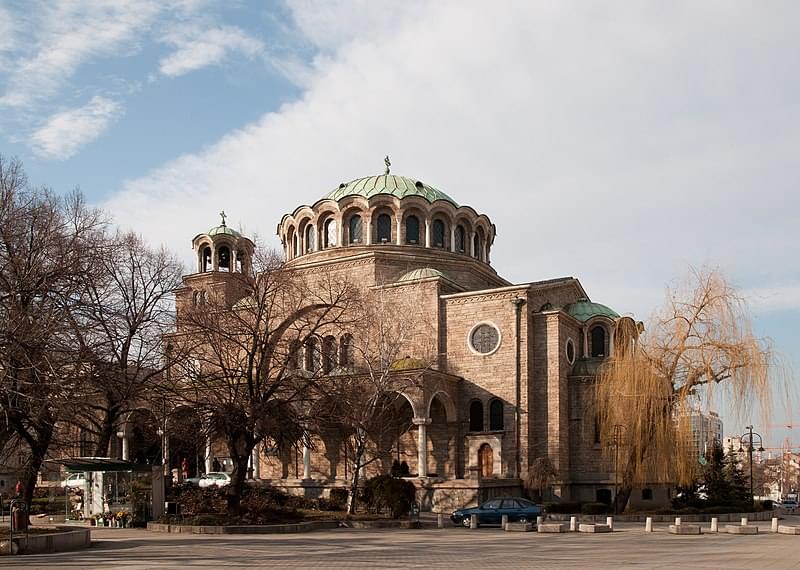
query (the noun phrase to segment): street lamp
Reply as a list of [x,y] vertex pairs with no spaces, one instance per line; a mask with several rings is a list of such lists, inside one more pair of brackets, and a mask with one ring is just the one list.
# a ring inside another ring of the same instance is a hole
[[739,452],[741,453],[745,450],[743,446],[746,438],[748,457],[749,455],[750,479],[750,487],[751,505],[754,505],[753,471],[753,462],[754,438],[756,438],[759,445],[758,452],[764,452],[762,436],[756,432],[753,431],[753,426],[749,425],[744,428],[748,431],[741,435]]

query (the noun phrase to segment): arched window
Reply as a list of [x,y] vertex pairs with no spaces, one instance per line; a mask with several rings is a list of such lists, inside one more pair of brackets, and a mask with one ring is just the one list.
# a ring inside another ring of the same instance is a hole
[[419,220],[415,215],[411,215],[406,218],[406,244],[419,244],[419,233],[420,227]]
[[590,344],[591,348],[590,355],[592,357],[602,357],[606,356],[606,332],[603,326],[597,325],[590,330]]
[[466,236],[465,228],[461,225],[457,225],[455,232],[455,248],[457,252],[465,253]]
[[230,250],[227,246],[223,246],[219,248],[218,257],[218,266],[220,270],[231,271],[231,255]]
[[360,215],[353,215],[349,221],[349,243],[354,244],[360,243],[362,240],[362,219]]
[[495,399],[491,401],[489,409],[489,430],[504,430],[503,405],[502,400]]
[[469,413],[469,431],[477,432],[482,431],[484,426],[483,409],[483,405],[480,401],[476,400],[470,404]]
[[326,336],[323,341],[322,348],[322,369],[324,373],[330,373],[333,369],[336,363],[336,339],[332,336]]
[[335,219],[328,219],[324,224],[324,233],[323,237],[324,243],[324,248],[336,247],[337,243],[337,225]]
[[353,352],[353,337],[349,334],[345,334],[341,340],[339,348],[339,362],[340,366],[346,368],[352,365],[353,359],[352,350]]
[[443,221],[438,219],[433,221],[433,233],[432,237],[434,246],[442,248],[445,247],[445,225]]
[[391,217],[387,214],[380,214],[377,219],[377,239],[378,243],[386,243],[391,241],[391,223],[392,225]]
[[244,262],[245,254],[241,251],[236,251],[236,261],[235,270],[240,273],[244,272]]
[[315,372],[319,370],[320,362],[320,358],[319,343],[315,337],[310,337],[305,344],[305,369],[311,372]]
[[484,260],[484,254],[483,250],[484,244],[484,236],[482,228],[478,228],[474,235],[473,242],[473,257],[474,257],[482,261]]
[[212,252],[211,247],[207,246],[202,249],[202,272],[212,271]]
[[298,254],[298,239],[297,235],[293,235],[292,240],[292,257],[296,257]]
[[305,253],[313,252],[315,248],[315,228],[311,224],[307,224],[305,232]]

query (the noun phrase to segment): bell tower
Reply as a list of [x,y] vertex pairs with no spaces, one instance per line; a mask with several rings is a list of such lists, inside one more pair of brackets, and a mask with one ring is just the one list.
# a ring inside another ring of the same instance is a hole
[[223,210],[220,214],[221,224],[195,236],[192,241],[192,246],[195,256],[195,272],[183,277],[183,287],[176,291],[176,306],[180,319],[180,311],[188,307],[209,304],[222,305],[229,307],[245,296],[248,280],[253,270],[252,262],[255,246],[251,240],[225,224],[227,216]]

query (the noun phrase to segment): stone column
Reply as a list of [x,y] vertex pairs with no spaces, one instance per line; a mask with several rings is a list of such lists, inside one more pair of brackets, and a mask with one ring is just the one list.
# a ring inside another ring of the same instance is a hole
[[311,479],[311,449],[308,445],[304,443],[303,448],[303,479],[306,480]]
[[468,236],[469,242],[467,246],[467,251],[469,251],[471,257],[476,257],[476,253],[474,247],[475,243],[474,239],[475,233],[474,231],[470,231]]
[[122,431],[123,431],[122,444],[122,461],[129,461],[129,446],[130,440],[128,430],[126,425]]
[[260,479],[260,462],[259,447],[258,445],[253,449],[251,460],[253,468],[253,478],[257,480]]
[[402,225],[402,216],[398,213],[396,225],[396,237],[395,241],[396,245],[402,245],[401,233]]
[[456,229],[454,224],[450,229],[450,249],[451,253],[456,251],[455,246],[455,235]]
[[362,232],[362,242],[367,245],[372,245],[371,217],[367,217],[365,216],[362,221],[364,225]]
[[212,262],[212,270],[214,271],[218,271],[219,269],[219,263],[217,255],[217,250],[216,246],[217,245],[212,242],[211,250]]
[[205,445],[205,453],[204,457],[205,463],[205,472],[208,473],[213,470],[212,445],[212,440],[210,436],[206,436]]
[[431,223],[430,218],[426,217],[425,222],[425,239],[424,243],[426,248],[430,248],[431,244]]
[[413,418],[413,422],[418,428],[418,438],[417,442],[418,448],[418,475],[420,478],[427,477],[427,427],[431,422],[431,418]]

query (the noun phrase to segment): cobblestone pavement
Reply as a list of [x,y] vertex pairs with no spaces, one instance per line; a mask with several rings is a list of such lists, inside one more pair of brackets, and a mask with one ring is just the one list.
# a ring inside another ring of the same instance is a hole
[[[123,569],[196,567],[353,568],[539,568],[565,567],[614,568],[624,566],[647,568],[800,568],[800,536],[769,534],[769,523],[759,523],[761,534],[754,536],[727,535],[677,536],[668,534],[666,524],[655,525],[655,533],[644,533],[642,524],[618,524],[613,534],[549,534],[502,532],[499,528],[464,529],[460,528],[409,530],[356,530],[342,529],[290,535],[232,535],[228,536],[164,534],[151,533],[143,530],[97,529],[93,532],[94,546],[89,550],[55,554],[0,558],[0,565],[33,568],[104,568]],[[800,524],[799,517],[791,517],[782,524]]]

